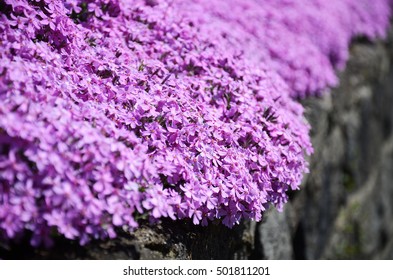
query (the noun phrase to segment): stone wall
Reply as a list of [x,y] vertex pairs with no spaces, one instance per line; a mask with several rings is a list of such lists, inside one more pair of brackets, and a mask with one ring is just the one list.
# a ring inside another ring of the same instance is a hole
[[258,227],[257,235],[260,246],[259,257],[270,259],[393,259],[393,253],[393,77],[393,55],[392,40],[373,43],[360,39],[351,46],[351,58],[345,70],[340,75],[341,84],[338,88],[318,99],[309,99],[303,102],[307,111],[306,115],[312,127],[312,138],[315,151],[310,160],[310,173],[306,177],[301,191],[294,193],[283,215],[272,211]]
[[311,172],[305,181],[305,189],[293,201],[292,206],[302,209],[297,212],[299,221],[296,227],[294,242],[303,242],[302,248],[294,251],[295,256],[310,258],[357,258],[393,258],[393,137],[393,79],[392,50],[391,41],[384,43],[358,42],[352,45],[351,58],[346,69],[340,76],[341,86],[321,100],[310,100],[304,103],[308,109],[308,118],[313,128],[313,141],[316,152],[311,159]]
[[286,206],[282,214],[273,209],[269,210],[261,223],[245,222],[233,229],[229,229],[219,224],[212,224],[207,227],[192,226],[188,221],[164,221],[157,226],[143,225],[132,234],[119,232],[120,237],[114,240],[94,242],[82,248],[75,242],[59,240],[55,248],[50,250],[38,249],[26,250],[26,242],[8,245],[0,244],[0,258],[93,259],[293,259],[393,259],[393,48],[391,39],[384,42],[371,43],[365,40],[360,39],[351,46],[351,58],[345,70],[340,74],[341,86],[320,98],[309,99],[303,102],[307,111],[306,116],[312,126],[312,136],[315,152],[310,159],[310,173],[305,177],[302,190],[291,193],[290,201]]

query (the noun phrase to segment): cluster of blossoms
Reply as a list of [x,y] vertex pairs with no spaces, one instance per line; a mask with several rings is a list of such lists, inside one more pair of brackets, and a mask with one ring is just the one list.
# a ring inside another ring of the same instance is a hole
[[342,66],[346,59],[349,40],[355,35],[363,34],[371,38],[383,34],[389,22],[388,0],[329,1],[319,0],[229,0],[177,0],[171,1],[149,0],[0,0],[0,236],[7,239],[16,238],[27,230],[32,233],[32,244],[50,243],[52,235],[57,234],[86,243],[92,238],[116,237],[116,228],[135,229],[139,217],[146,216],[153,221],[165,217],[176,219],[191,218],[194,224],[206,225],[211,220],[221,220],[228,228],[238,224],[242,218],[260,220],[263,212],[271,203],[280,210],[287,199],[286,191],[298,189],[303,175],[308,170],[304,155],[312,152],[309,136],[309,127],[303,117],[303,108],[293,97],[316,93],[336,82],[333,68]]
[[250,61],[254,61],[258,65],[262,63],[279,74],[285,81],[289,87],[291,96],[296,98],[319,94],[329,87],[336,86],[338,82],[335,70],[343,68],[348,58],[348,47],[352,38],[356,36],[367,36],[370,40],[384,35],[389,24],[389,18],[391,10],[389,0],[252,0],[247,1],[237,0],[221,1],[198,0],[194,1],[184,1],[182,9],[187,11],[198,23],[203,34],[218,33],[226,39],[220,44],[226,44],[230,49],[235,42],[237,50],[244,50]]

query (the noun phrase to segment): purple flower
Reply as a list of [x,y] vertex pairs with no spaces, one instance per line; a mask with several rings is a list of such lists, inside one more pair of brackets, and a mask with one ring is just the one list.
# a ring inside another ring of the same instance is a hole
[[167,199],[169,198],[169,194],[167,190],[162,189],[162,187],[157,187],[155,188],[151,188],[146,191],[146,198],[142,203],[143,207],[148,210],[151,210],[152,216],[157,219],[157,218],[166,217],[170,214],[172,215],[173,211],[172,206],[168,204]]
[[390,0],[283,0],[247,1],[189,0],[172,2],[136,0],[50,1],[4,0],[0,15],[0,236],[11,240],[27,231],[32,231],[31,245],[50,244],[58,234],[85,244],[91,239],[116,237],[116,228],[131,230],[137,227],[140,217],[157,222],[160,218],[185,219],[204,226],[216,218],[229,228],[241,222],[241,218],[261,220],[264,210],[272,204],[280,210],[288,199],[287,191],[299,189],[303,174],[309,170],[304,155],[313,152],[309,136],[310,126],[304,121],[303,108],[295,98],[318,94],[337,83],[335,70],[344,66],[348,56],[348,46],[352,38],[361,34],[371,39],[385,35],[390,15]]

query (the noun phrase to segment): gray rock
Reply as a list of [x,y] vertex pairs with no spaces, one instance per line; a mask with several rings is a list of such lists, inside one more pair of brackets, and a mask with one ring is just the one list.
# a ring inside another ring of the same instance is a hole
[[280,213],[275,209],[271,209],[267,214],[263,222],[259,224],[258,229],[258,233],[259,241],[262,246],[262,251],[261,253],[264,259],[293,259],[293,253],[290,227],[287,218],[286,211]]

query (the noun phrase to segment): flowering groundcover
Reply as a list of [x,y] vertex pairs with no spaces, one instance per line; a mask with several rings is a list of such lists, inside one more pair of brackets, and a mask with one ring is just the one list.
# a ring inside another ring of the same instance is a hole
[[32,234],[31,245],[50,244],[53,236],[61,235],[84,244],[92,239],[116,237],[116,227],[128,231],[136,228],[140,219],[149,219],[154,222],[165,216],[174,220],[188,218],[195,224],[207,225],[210,221],[218,220],[231,228],[243,219],[261,220],[263,212],[272,204],[280,210],[288,200],[287,191],[298,189],[304,173],[309,171],[305,156],[312,153],[308,125],[298,98],[321,94],[326,88],[337,85],[336,70],[343,68],[348,57],[348,45],[354,36],[366,36],[371,39],[383,36],[389,24],[390,4],[388,0],[138,0],[28,0],[0,0],[0,237],[7,240],[20,237],[28,231]]

